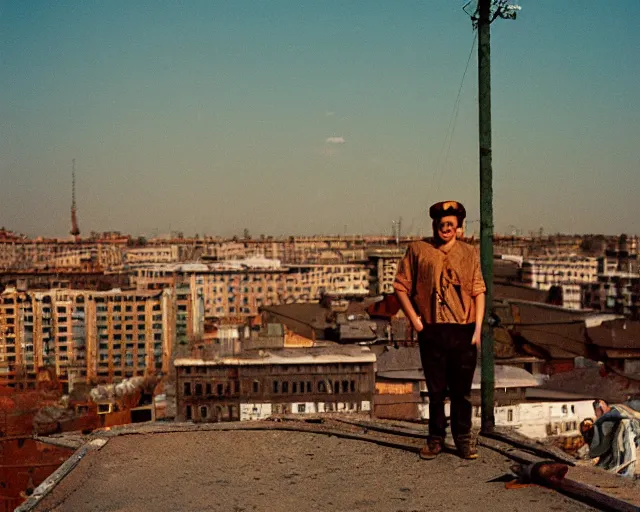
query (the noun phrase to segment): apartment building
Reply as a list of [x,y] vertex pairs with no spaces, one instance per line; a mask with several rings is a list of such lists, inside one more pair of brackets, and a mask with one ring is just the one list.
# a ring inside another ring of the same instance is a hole
[[190,290],[183,288],[155,291],[140,290],[99,292],[88,290],[54,290],[19,292],[14,289],[7,289],[0,296],[0,384],[15,385],[19,384],[34,385],[37,369],[43,366],[54,368],[61,382],[70,389],[77,382],[113,382],[124,378],[160,372],[168,373],[172,346],[197,333],[199,308],[192,307]]
[[572,309],[582,309],[581,297],[581,287],[590,283],[596,283],[598,276],[598,259],[594,257],[571,256],[560,256],[533,258],[523,260],[521,270],[523,283],[536,289],[548,290],[552,287],[562,288],[563,306]]
[[288,266],[288,272],[283,293],[285,302],[294,302],[317,301],[325,294],[329,294],[353,296],[366,296],[369,292],[369,270],[364,263],[348,263],[334,264],[320,264],[292,265]]
[[61,269],[98,268],[104,269],[117,267],[122,265],[122,251],[123,243],[119,242],[108,243],[90,242],[65,242],[54,240],[0,239],[0,270],[50,269],[55,268]]
[[522,267],[522,280],[524,284],[540,289],[548,290],[551,286],[567,284],[583,284],[596,282],[598,271],[598,262],[597,258],[576,256],[568,256],[546,257],[527,259],[523,260]]
[[598,258],[598,269],[600,274],[610,274],[619,273],[634,274],[638,275],[640,268],[638,250],[638,238],[634,236],[630,237],[623,234],[616,241],[611,241],[607,244],[603,255]]
[[289,264],[362,261],[365,257],[365,252],[367,240],[361,237],[341,237],[337,236],[311,237],[292,237],[276,239],[272,237],[264,237],[258,238],[237,239],[229,240],[205,240],[203,244],[203,257],[208,260],[217,261],[223,261],[256,257],[264,257],[270,259],[278,259]]
[[155,245],[151,246],[129,248],[124,251],[124,262],[129,265],[132,265],[144,263],[172,263],[180,261],[180,249],[178,245]]
[[371,270],[370,283],[370,292],[374,295],[384,295],[394,293],[393,285],[397,271],[398,265],[405,253],[404,249],[397,247],[388,248],[378,248],[367,250],[367,257],[370,263]]
[[190,264],[143,266],[134,270],[132,280],[138,290],[149,290],[188,285],[191,295],[191,304],[201,304],[204,317],[245,317],[258,315],[260,307],[297,302],[317,302],[325,294],[333,294],[355,296],[366,296],[369,292],[369,268],[364,264],[329,264],[281,265],[280,261],[258,257],[205,264],[196,263]]
[[599,275],[596,283],[590,283],[583,286],[582,294],[582,300],[585,307],[603,312],[619,314],[635,320],[640,320],[640,274],[634,273],[610,271]]
[[208,260],[221,261],[240,259],[255,255],[249,253],[245,244],[241,242],[220,240],[212,242],[206,242],[204,246],[203,257]]
[[261,306],[266,306],[280,303],[281,290],[286,274],[286,269],[246,269],[240,272],[236,270],[219,268],[210,270],[205,273],[192,274],[189,276],[190,288],[200,293],[204,302],[204,313],[206,317],[253,316],[257,315]]

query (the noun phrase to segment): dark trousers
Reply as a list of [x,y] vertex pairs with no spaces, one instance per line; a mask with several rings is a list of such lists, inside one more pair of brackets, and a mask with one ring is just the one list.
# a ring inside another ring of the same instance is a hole
[[477,347],[471,343],[475,324],[427,324],[418,335],[421,359],[429,395],[429,435],[444,437],[447,425],[444,402],[447,394],[450,398],[451,408],[451,429],[454,437],[470,434],[472,422],[472,406],[470,398],[472,382],[477,360]]

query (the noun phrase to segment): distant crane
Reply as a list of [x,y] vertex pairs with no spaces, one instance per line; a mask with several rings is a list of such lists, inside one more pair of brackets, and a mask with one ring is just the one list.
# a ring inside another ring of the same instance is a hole
[[77,214],[75,188],[75,157],[72,161],[72,194],[71,217],[71,229],[70,233],[74,238],[77,243],[80,239],[80,231],[77,220]]

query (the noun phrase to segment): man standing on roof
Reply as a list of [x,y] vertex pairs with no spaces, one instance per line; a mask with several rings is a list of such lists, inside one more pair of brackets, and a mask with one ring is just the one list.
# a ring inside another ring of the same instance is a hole
[[447,425],[444,402],[447,393],[451,402],[451,428],[455,444],[461,456],[466,459],[478,458],[475,440],[471,435],[472,411],[470,396],[485,309],[485,285],[481,272],[478,254],[474,247],[456,238],[466,216],[465,206],[455,201],[435,203],[429,210],[433,228],[434,239],[411,243],[399,265],[394,287],[402,309],[418,334],[422,365],[429,394],[429,434],[426,446],[421,449],[420,456],[425,459],[433,459],[442,451]]

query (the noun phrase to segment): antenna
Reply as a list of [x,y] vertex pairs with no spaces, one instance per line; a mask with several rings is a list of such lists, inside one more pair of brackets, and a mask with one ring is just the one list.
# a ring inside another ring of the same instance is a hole
[[[509,3],[509,0],[489,0],[488,23],[492,23],[497,18],[516,20],[517,14],[522,9],[520,5]],[[473,1],[468,1],[463,7],[464,12],[471,18],[474,29],[478,27],[478,23],[480,18],[479,7],[479,2],[475,2],[475,8],[472,8],[474,3]]]
[[74,236],[76,242],[79,241],[80,232],[77,220],[76,198],[75,175],[75,157],[72,161],[72,194],[71,217],[71,229],[70,234]]
[[401,230],[402,218],[400,217],[397,221],[395,220],[392,221],[392,237],[396,239],[395,240],[396,246],[399,246],[401,235]]

